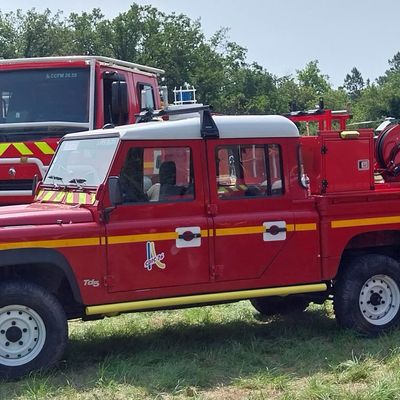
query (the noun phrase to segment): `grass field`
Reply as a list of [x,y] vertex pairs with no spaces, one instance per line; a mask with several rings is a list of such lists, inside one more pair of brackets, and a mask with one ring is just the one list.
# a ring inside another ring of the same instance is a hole
[[36,374],[17,382],[2,382],[0,386],[0,399],[104,399],[108,400],[137,399],[300,399],[351,399],[400,399],[400,330],[375,339],[366,339],[338,328],[332,315],[331,305],[311,307],[301,314],[263,319],[255,312],[248,301],[234,304],[181,310],[125,315],[96,322],[70,322],[70,345],[65,358],[58,368],[48,373]]

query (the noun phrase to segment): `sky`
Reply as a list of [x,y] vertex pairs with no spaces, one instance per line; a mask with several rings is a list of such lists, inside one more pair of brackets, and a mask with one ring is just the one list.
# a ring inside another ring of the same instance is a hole
[[[180,0],[135,0],[139,5],[149,4],[166,13],[184,14],[193,19],[199,19],[207,39],[222,27],[230,28],[229,39],[248,49],[247,62],[256,62],[272,73],[278,76],[294,74],[310,61],[317,59],[322,73],[328,75],[332,84],[336,87],[343,84],[344,77],[355,67],[359,69],[364,79],[374,80],[388,70],[388,62],[400,49],[400,24],[397,19],[400,12],[400,0],[394,0],[263,0],[204,0],[200,1]],[[15,11],[20,8],[24,11],[33,8],[40,12],[47,8],[54,12],[61,10],[66,18],[71,12],[91,11],[95,6],[101,9],[106,18],[111,19],[120,13],[128,10],[133,1],[126,0],[17,0],[9,1],[0,0],[0,12]]]

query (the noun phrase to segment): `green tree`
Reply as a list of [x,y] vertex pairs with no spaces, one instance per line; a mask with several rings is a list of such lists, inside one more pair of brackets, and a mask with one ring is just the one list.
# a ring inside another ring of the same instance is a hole
[[343,87],[346,91],[351,99],[353,100],[357,99],[360,95],[364,87],[364,80],[363,80],[361,72],[355,67],[353,67],[349,75],[348,73],[345,78]]
[[18,53],[17,48],[17,44],[16,40],[18,36],[18,33],[16,27],[16,17],[14,13],[8,13],[4,14],[0,12],[0,58],[11,58],[16,57]]
[[67,53],[71,54],[94,55],[112,56],[113,53],[110,49],[110,43],[105,38],[111,39],[111,36],[108,21],[104,20],[104,16],[99,8],[94,8],[91,13],[84,12],[80,14],[75,13],[71,13],[68,20],[70,38],[69,47]]
[[297,77],[300,87],[311,89],[317,96],[321,96],[325,93],[331,89],[328,76],[321,73],[320,69],[318,66],[318,60],[313,60],[308,63],[303,70],[297,70]]
[[301,109],[313,108],[322,95],[326,100],[326,104],[333,105],[337,108],[343,108],[348,99],[344,91],[332,89],[327,76],[320,71],[317,60],[311,61],[294,76],[278,78],[256,63],[247,62],[247,50],[239,44],[228,39],[228,28],[221,28],[208,40],[203,33],[200,21],[193,20],[182,14],[166,14],[151,6],[143,6],[133,3],[128,10],[109,20],[105,19],[100,9],[96,8],[90,12],[72,13],[65,19],[60,12],[53,15],[47,10],[41,14],[33,9],[24,13],[20,10],[14,13],[0,14],[0,58],[78,54],[103,55],[165,69],[165,83],[169,86],[171,94],[173,88],[188,82],[196,87],[199,101],[213,105],[216,111],[226,113],[287,113],[289,101],[295,100]]
[[15,17],[15,29],[17,33],[16,46],[17,48],[16,55],[22,57],[28,57],[49,56],[63,54],[66,49],[65,45],[68,34],[65,21],[61,19],[62,13],[58,12],[53,16],[48,8],[42,13],[36,11],[32,9],[23,14],[21,10],[17,10]]

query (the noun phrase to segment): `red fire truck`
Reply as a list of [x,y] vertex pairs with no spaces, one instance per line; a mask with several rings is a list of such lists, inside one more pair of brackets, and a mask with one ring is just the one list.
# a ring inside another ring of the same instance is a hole
[[[367,335],[375,335],[397,326],[400,319],[400,189],[399,124],[390,124],[375,140],[373,130],[325,130],[313,137],[301,137],[295,124],[283,116],[211,116],[205,107],[197,107],[201,117],[170,121],[151,122],[65,135],[43,180],[37,186],[33,204],[2,207],[0,211],[0,376],[18,377],[40,368],[48,368],[62,357],[68,337],[67,319],[96,319],[127,312],[196,306],[249,299],[260,313],[269,314],[305,309],[310,301],[319,302],[332,298],[338,324]],[[143,113],[139,120],[152,120],[155,115]]]
[[134,115],[146,107],[160,108],[160,100],[157,76],[165,71],[159,69],[104,57],[84,56],[69,56],[67,57],[55,57],[0,60],[0,205],[26,203],[32,201],[31,190],[34,175],[43,176],[60,138],[67,133],[100,128],[107,124],[120,125],[134,122]]

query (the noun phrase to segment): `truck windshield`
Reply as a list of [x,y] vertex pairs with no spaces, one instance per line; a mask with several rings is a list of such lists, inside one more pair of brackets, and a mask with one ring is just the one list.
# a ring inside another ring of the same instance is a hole
[[78,188],[88,186],[97,187],[104,181],[118,144],[119,137],[108,137],[106,138],[96,138],[69,140],[63,141],[55,155],[44,180],[44,185],[65,186],[77,186]]
[[88,102],[89,98],[89,68],[58,68],[56,69],[35,69],[0,71],[0,124],[58,121],[69,122],[88,122],[89,118]]

